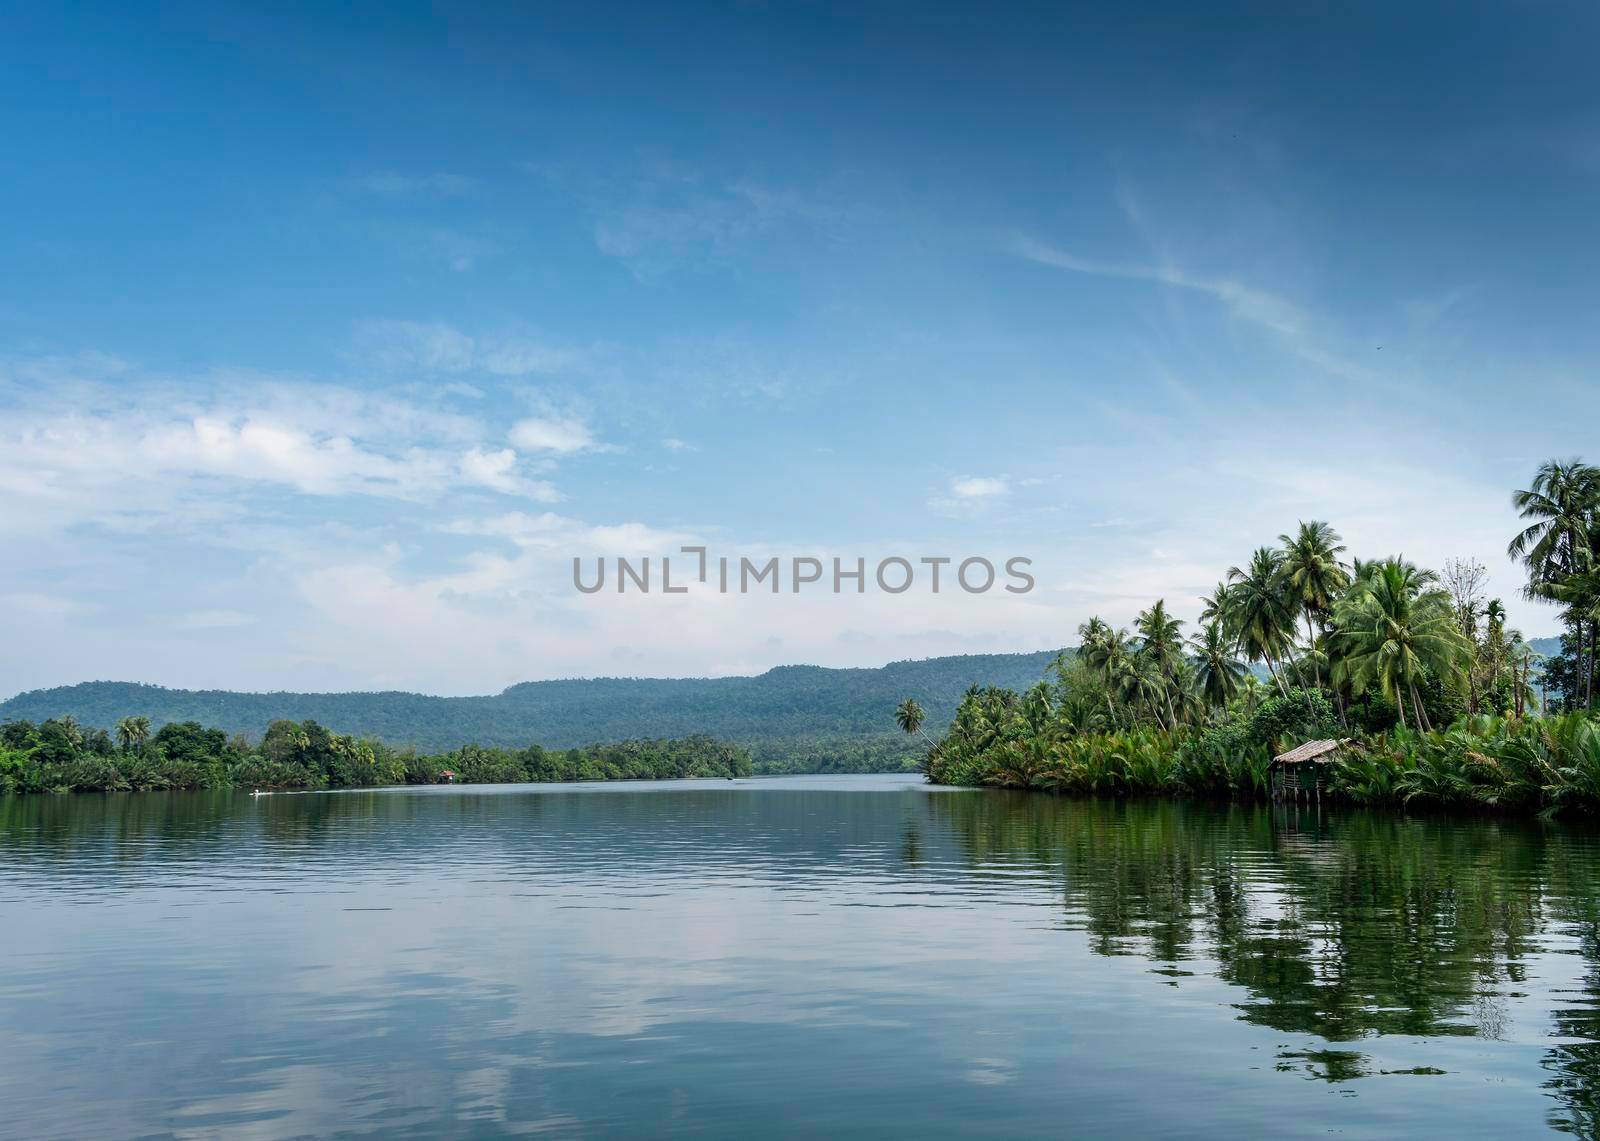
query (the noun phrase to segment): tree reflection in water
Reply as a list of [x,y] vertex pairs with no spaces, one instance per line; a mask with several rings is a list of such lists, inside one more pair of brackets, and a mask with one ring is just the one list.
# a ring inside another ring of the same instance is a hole
[[1240,1018],[1263,1027],[1319,1037],[1328,1047],[1280,1052],[1277,1066],[1339,1083],[1377,1072],[1358,1042],[1380,1036],[1500,1038],[1507,1028],[1508,1001],[1525,995],[1533,958],[1554,953],[1576,956],[1582,967],[1571,971],[1577,982],[1554,988],[1546,1087],[1560,1102],[1550,1125],[1591,1136],[1600,1131],[1596,1094],[1600,1067],[1600,835],[1588,829],[1498,820],[1422,817],[1370,812],[1325,812],[1309,806],[1203,806],[1170,801],[1062,800],[1034,793],[933,797],[931,803],[975,866],[1024,862],[1058,874],[1067,925],[1085,931],[1096,954],[1144,956],[1167,982],[1205,972],[1241,989]]

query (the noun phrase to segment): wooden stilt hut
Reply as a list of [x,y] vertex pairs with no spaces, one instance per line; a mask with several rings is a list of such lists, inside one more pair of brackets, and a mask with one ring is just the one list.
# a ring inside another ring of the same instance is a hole
[[1320,800],[1324,785],[1325,766],[1336,762],[1345,743],[1339,740],[1314,740],[1273,758],[1271,770],[1271,789],[1274,800]]

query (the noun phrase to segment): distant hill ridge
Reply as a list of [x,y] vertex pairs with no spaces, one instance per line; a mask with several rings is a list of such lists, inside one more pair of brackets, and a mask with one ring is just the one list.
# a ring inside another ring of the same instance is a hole
[[886,743],[897,735],[892,714],[899,699],[913,696],[927,709],[930,732],[948,723],[963,692],[973,684],[1025,688],[1043,675],[1056,651],[1021,654],[964,655],[894,662],[879,668],[778,667],[756,676],[682,679],[596,678],[519,683],[494,696],[442,697],[403,692],[267,693],[175,689],[125,682],[97,682],[26,692],[0,704],[0,719],[40,720],[69,714],[86,724],[110,729],[119,717],[144,714],[155,724],[189,720],[258,737],[272,721],[313,719],[339,732],[377,736],[393,744],[413,744],[424,750],[452,749],[469,742],[518,747],[532,743],[565,748],[591,743],[703,733],[752,745],[827,741],[842,746]]

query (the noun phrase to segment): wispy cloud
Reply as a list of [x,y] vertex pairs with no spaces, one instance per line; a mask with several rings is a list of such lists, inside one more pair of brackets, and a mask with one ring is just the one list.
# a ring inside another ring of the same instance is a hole
[[960,499],[984,498],[1005,495],[1009,490],[1009,483],[1004,478],[967,476],[951,480],[950,493]]
[[444,323],[397,320],[369,320],[357,329],[357,358],[389,371],[454,374],[477,372],[501,378],[556,374],[579,365],[586,358],[583,350],[549,342],[530,334],[471,335]]
[[1052,267],[1090,275],[1153,282],[1206,294],[1224,304],[1233,316],[1264,327],[1287,337],[1298,337],[1304,332],[1307,322],[1305,315],[1292,303],[1271,293],[1251,288],[1229,278],[1212,278],[1194,275],[1174,266],[1109,263],[1076,257],[1025,235],[1014,235],[1005,243],[1008,252],[1027,260]]
[[1272,292],[1252,287],[1231,277],[1200,274],[1168,262],[1157,264],[1113,262],[1082,258],[1025,235],[1013,234],[1004,240],[1003,249],[1011,255],[1049,267],[1092,276],[1147,282],[1205,295],[1223,306],[1231,317],[1265,331],[1296,356],[1330,374],[1362,383],[1375,379],[1374,371],[1334,348],[1315,320],[1297,304]]
[[955,518],[973,518],[1010,494],[1010,483],[1006,477],[965,475],[950,479],[945,491],[930,498],[927,505],[933,512]]
[[781,185],[748,177],[717,178],[670,163],[658,162],[624,194],[599,193],[588,196],[595,216],[594,239],[598,251],[625,264],[639,279],[650,279],[682,267],[722,259],[759,238],[791,228],[829,235],[854,219],[856,212],[836,194],[822,189]]
[[590,428],[582,420],[570,417],[561,418],[531,417],[516,422],[508,434],[510,442],[526,451],[565,454],[593,448],[597,445]]

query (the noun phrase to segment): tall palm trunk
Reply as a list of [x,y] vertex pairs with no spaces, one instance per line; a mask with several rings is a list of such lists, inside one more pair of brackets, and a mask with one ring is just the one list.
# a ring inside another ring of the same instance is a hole
[[1274,661],[1270,654],[1263,654],[1263,660],[1269,670],[1269,674],[1278,688],[1281,695],[1287,696],[1288,692],[1286,685],[1279,676],[1274,666]]
[[1426,731],[1431,731],[1431,726],[1421,705],[1419,697],[1414,683],[1408,683],[1414,712],[1419,725]]
[[[1302,686],[1302,690],[1304,695],[1308,713],[1315,717],[1315,708],[1311,698],[1310,690],[1306,689]],[[1289,665],[1293,666],[1298,665],[1293,653],[1291,645],[1286,645],[1285,650],[1289,661]],[[1289,695],[1286,686],[1283,695]],[[1287,641],[1292,644],[1292,637]],[[1320,689],[1320,680],[1317,685]]]
[[1593,698],[1594,678],[1596,670],[1597,640],[1597,631],[1600,631],[1600,621],[1592,619],[1589,624],[1589,641],[1588,664],[1585,693],[1585,707],[1592,710],[1594,702]]

